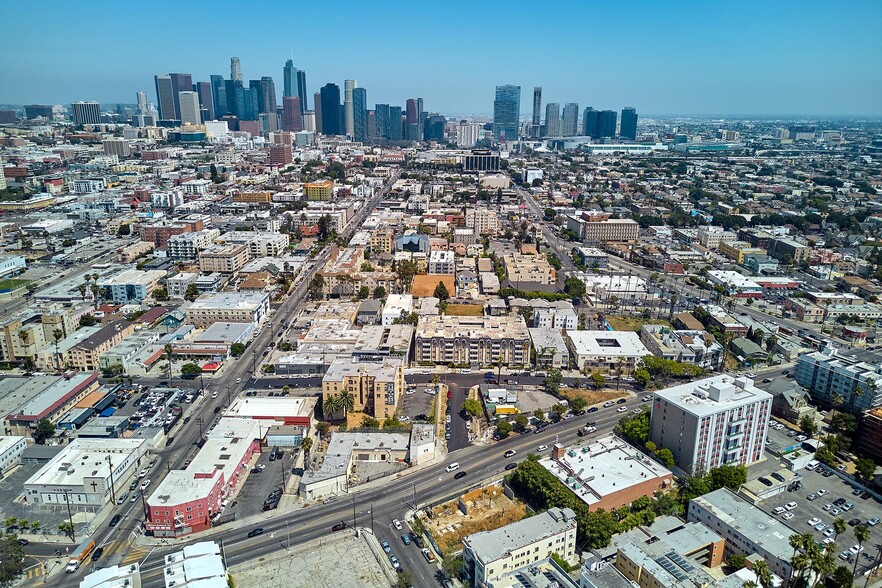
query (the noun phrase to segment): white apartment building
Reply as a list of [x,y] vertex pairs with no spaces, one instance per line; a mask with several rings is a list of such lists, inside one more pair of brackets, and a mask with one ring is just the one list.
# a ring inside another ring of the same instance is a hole
[[428,268],[427,274],[438,274],[455,275],[455,255],[453,251],[445,250],[430,251],[427,268]]
[[562,509],[556,507],[493,531],[482,531],[463,538],[463,558],[466,572],[472,587],[485,587],[511,571],[548,558],[555,553],[570,564],[576,561],[576,544],[577,524],[575,512],[569,508]]
[[475,233],[481,235],[495,235],[498,231],[498,219],[496,211],[485,208],[467,208],[465,218],[466,227],[474,229]]
[[761,460],[772,406],[772,395],[754,386],[752,380],[746,377],[734,378],[724,374],[655,392],[650,423],[650,439],[660,448],[664,447],[672,452],[678,467],[691,474],[703,472],[722,465],[749,465]]
[[545,327],[560,330],[576,330],[578,326],[578,317],[571,305],[569,308],[559,308],[553,307],[536,309],[534,312],[534,327]]
[[700,244],[706,248],[712,250],[717,250],[722,242],[731,242],[737,239],[737,234],[725,230],[721,227],[709,225],[703,225],[698,228],[698,239]]
[[169,257],[177,259],[196,259],[199,253],[213,246],[214,242],[220,235],[220,231],[216,229],[206,229],[198,231],[188,232],[170,236],[168,240],[168,244],[167,253]]
[[183,193],[179,190],[172,190],[170,191],[153,192],[151,195],[151,200],[153,208],[174,208],[183,204],[184,202],[184,198]]
[[22,454],[27,445],[25,436],[0,436],[0,474],[2,474],[11,467],[20,463]]
[[205,195],[212,183],[211,180],[205,179],[195,179],[183,183],[182,186],[186,195],[195,196]]
[[250,258],[253,259],[261,257],[278,257],[283,256],[290,242],[290,238],[287,233],[237,231],[224,233],[218,240],[228,244],[243,244],[247,246]]
[[259,292],[214,292],[202,295],[193,302],[187,311],[188,320],[198,328],[205,328],[217,322],[252,323],[257,326],[269,312],[269,297],[267,293]]
[[402,313],[409,314],[413,309],[413,295],[391,294],[388,297],[381,316],[381,324],[385,327],[392,325],[394,321],[402,316]]
[[579,370],[588,371],[612,372],[620,371],[626,374],[631,374],[636,370],[642,358],[650,354],[641,341],[637,333],[626,331],[582,331],[568,330],[566,334],[567,344]]

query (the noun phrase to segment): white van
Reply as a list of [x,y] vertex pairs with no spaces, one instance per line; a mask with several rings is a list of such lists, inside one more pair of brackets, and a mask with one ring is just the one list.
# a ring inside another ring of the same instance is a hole
[[815,470],[820,464],[821,463],[817,460],[811,460],[806,464],[805,469],[811,471]]
[[451,472],[456,470],[460,468],[460,464],[458,462],[454,462],[452,463],[446,467],[446,472]]

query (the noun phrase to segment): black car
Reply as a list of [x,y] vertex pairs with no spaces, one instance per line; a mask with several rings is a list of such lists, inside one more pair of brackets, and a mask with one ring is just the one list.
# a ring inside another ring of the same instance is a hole
[[586,410],[582,409],[582,410],[575,411],[574,414],[578,416],[582,416],[582,415],[586,414]]
[[627,400],[625,398],[621,398],[617,400],[617,404],[622,404],[626,403]]
[[424,542],[422,539],[418,534],[411,532],[410,537],[412,541],[419,549],[423,549],[425,546]]
[[247,536],[250,538],[263,534],[264,531],[263,528],[255,528],[248,532]]
[[588,421],[586,424],[586,426],[590,427],[592,426],[596,426],[596,421]]
[[454,479],[460,479],[466,476],[468,472],[462,471],[459,472],[454,475]]
[[341,530],[345,529],[347,525],[346,525],[345,521],[340,523],[336,524],[331,528],[332,532],[340,531]]
[[21,546],[25,546],[29,544],[29,540],[23,538],[19,538],[21,539],[18,539],[18,544]]
[[846,503],[846,499],[842,498],[837,498],[839,499],[834,500],[832,504],[837,507],[842,505]]
[[186,424],[190,422],[191,418],[192,417],[188,416],[184,418],[183,423]]
[[99,547],[94,550],[91,560],[93,561],[93,562],[98,560],[103,555],[104,549],[103,547]]
[[110,521],[109,525],[110,527],[114,527],[118,524],[121,519],[121,515],[117,514],[118,515],[114,515]]
[[518,464],[514,462],[511,462],[506,465],[504,469],[506,470],[510,470],[514,469],[518,467]]
[[592,407],[587,410],[588,413],[593,413],[598,411],[599,409],[599,408],[595,406],[596,407]]
[[168,437],[165,443],[166,446],[170,446],[174,441],[174,437]]

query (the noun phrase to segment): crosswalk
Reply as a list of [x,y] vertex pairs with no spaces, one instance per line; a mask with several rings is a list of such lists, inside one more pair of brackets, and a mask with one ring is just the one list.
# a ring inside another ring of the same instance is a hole
[[27,570],[27,579],[30,581],[35,580],[39,578],[45,574],[45,569],[43,565],[37,565],[32,567]]
[[142,559],[146,556],[150,549],[143,547],[136,546],[132,546],[124,555],[121,561],[121,565],[124,565],[140,561]]

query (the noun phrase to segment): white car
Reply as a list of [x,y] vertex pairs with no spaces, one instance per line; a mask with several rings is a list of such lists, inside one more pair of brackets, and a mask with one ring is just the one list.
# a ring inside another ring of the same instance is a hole
[[828,491],[827,490],[822,488],[823,489],[820,489],[816,492],[818,496],[822,496],[826,494],[827,494]]
[[814,517],[807,521],[809,526],[814,526],[821,522],[821,519],[817,517]]
[[627,412],[628,410],[629,409],[625,406],[619,406],[621,407],[617,408],[616,412],[621,413]]
[[143,481],[139,487],[139,489],[143,491],[144,490],[148,487],[151,482],[151,480],[149,479],[147,479]]
[[865,549],[863,546],[858,544],[854,544],[849,550],[853,555],[856,555]]
[[542,452],[548,449],[548,446],[544,444],[539,446],[538,446],[537,450],[538,452]]
[[211,398],[213,399],[217,398],[219,392],[215,391],[213,393],[212,391]]
[[458,462],[453,462],[445,468],[447,473],[449,473],[457,469],[459,469],[460,465]]
[[777,507],[772,511],[774,515],[778,515],[782,514],[787,511],[786,510],[784,507]]
[[415,389],[411,388],[404,393],[407,395],[412,395],[415,393]]
[[785,509],[789,510],[787,511],[793,510],[798,507],[796,502],[790,502],[785,505]]
[[397,519],[393,519],[392,523],[396,530],[402,530],[402,526],[400,521]]
[[782,519],[787,520],[794,518],[794,513],[790,512],[786,512],[786,513],[782,515]]
[[144,478],[149,471],[149,468],[144,468],[139,472],[138,477],[139,479]]
[[647,402],[652,400],[654,396],[650,395],[646,395],[641,398],[641,399],[643,402]]

